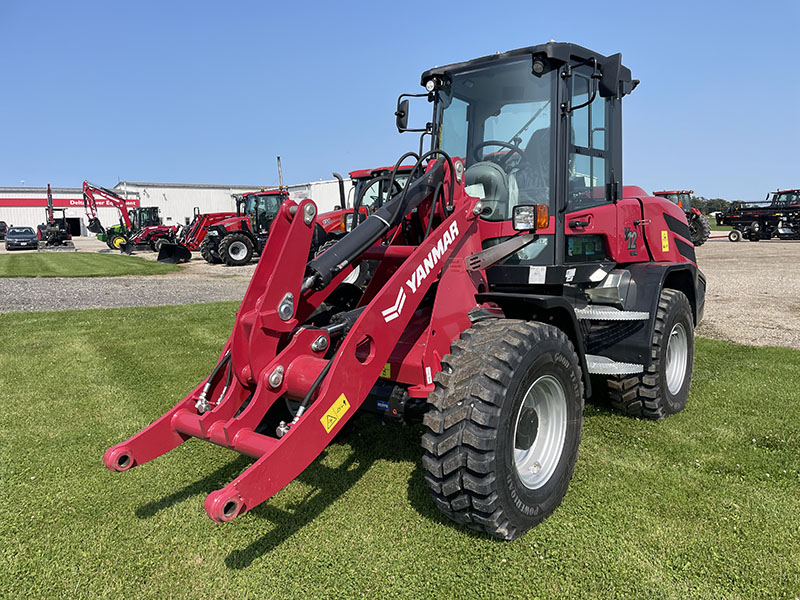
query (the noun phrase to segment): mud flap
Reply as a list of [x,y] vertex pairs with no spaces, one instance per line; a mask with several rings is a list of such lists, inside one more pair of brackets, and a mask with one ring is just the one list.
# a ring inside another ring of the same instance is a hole
[[181,244],[165,242],[161,246],[157,259],[158,262],[170,264],[178,264],[188,262],[191,260],[192,255],[190,250]]

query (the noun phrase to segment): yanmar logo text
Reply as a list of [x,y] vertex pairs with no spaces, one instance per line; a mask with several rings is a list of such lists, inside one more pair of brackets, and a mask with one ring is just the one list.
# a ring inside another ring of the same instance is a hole
[[[438,241],[428,254],[418,266],[410,278],[404,283],[413,295],[437,264],[445,252],[453,243],[459,234],[457,222],[453,222]],[[382,311],[382,314],[386,323],[390,322],[401,315],[407,296],[405,286],[401,286],[394,304],[387,309]]]

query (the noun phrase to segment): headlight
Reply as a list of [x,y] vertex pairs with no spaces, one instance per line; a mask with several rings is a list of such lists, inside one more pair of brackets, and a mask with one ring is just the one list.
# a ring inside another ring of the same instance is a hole
[[207,235],[212,236],[218,236],[219,234],[219,232],[215,230],[210,230]]

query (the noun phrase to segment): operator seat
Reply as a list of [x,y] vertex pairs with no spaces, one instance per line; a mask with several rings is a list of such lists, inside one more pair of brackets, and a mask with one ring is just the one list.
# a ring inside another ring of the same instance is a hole
[[517,179],[520,190],[520,203],[549,203],[550,138],[550,128],[542,128],[534,131],[524,150],[526,160],[520,164],[520,168],[517,174]]
[[[508,218],[509,192],[508,177],[504,171],[497,163],[490,161],[481,161],[470,166],[465,173],[465,186],[469,186],[479,184],[483,186],[483,196],[482,200],[483,208],[482,216],[490,220],[503,220]],[[481,195],[473,190],[473,194]]]

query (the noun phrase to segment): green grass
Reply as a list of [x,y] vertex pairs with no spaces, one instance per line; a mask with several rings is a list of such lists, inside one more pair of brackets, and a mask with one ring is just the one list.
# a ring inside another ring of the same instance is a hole
[[126,255],[71,252],[37,253],[7,254],[0,255],[0,277],[86,277],[163,274],[178,271],[180,267]]
[[716,222],[712,222],[710,220],[711,231],[727,232],[729,231],[733,228],[729,226],[725,226],[717,225]]
[[602,404],[587,404],[583,439],[574,479],[561,507],[549,519],[514,543],[498,542],[473,533],[441,517],[428,496],[420,467],[419,428],[384,427],[363,416],[353,434],[331,447],[294,482],[269,501],[231,523],[217,526],[204,515],[204,496],[232,480],[251,460],[195,439],[151,463],[123,474],[108,472],[101,463],[104,450],[152,422],[209,373],[234,320],[235,303],[173,307],[0,315],[0,328],[20,333],[4,341],[0,362],[0,596],[12,598],[493,598],[796,598],[800,591],[800,352],[699,340],[692,393],[686,411],[656,424],[610,413]]

